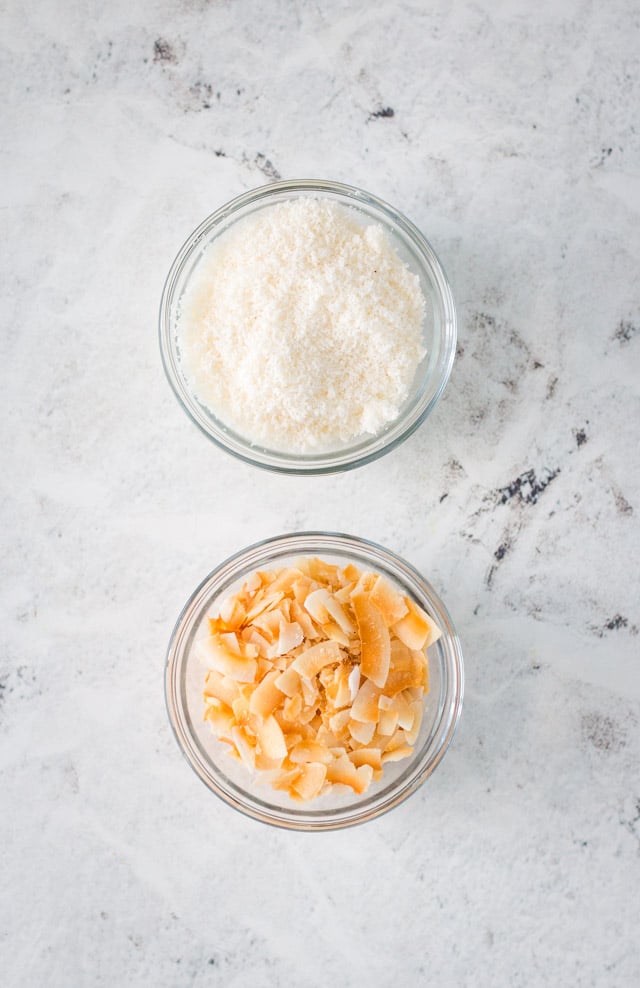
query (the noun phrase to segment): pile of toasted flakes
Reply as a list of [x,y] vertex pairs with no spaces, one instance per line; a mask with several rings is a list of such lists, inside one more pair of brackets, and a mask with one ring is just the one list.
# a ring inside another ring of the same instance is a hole
[[217,617],[209,619],[211,635],[196,641],[197,656],[208,668],[204,692],[205,716],[219,739],[229,744],[231,752],[276,789],[286,791],[293,799],[309,800],[337,785],[346,785],[361,795],[373,780],[381,778],[384,764],[409,757],[420,730],[424,695],[428,690],[427,647],[440,638],[441,630],[409,597],[401,595],[384,577],[373,573],[363,573],[351,564],[342,569],[317,558],[301,558],[290,568],[252,574],[239,592],[225,601]]

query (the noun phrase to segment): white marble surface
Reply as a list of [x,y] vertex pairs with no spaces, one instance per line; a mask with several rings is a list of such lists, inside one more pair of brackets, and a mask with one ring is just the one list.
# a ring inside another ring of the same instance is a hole
[[[0,15],[2,106],[2,545],[0,969],[2,986],[312,986],[599,986],[640,984],[638,939],[640,836],[639,527],[640,186],[640,14],[635,0],[450,3],[276,2],[8,2]],[[455,743],[433,779],[402,808],[359,830],[316,836],[281,833],[240,817],[210,795],[184,763],[170,733],[163,703],[163,656],[173,621],[197,581],[226,555],[255,539],[305,527],[347,530],[380,541],[420,567],[444,596],[458,624],[466,655],[467,700]],[[394,203],[426,231],[450,275],[460,314],[460,352],[446,396],[428,423],[402,448],[372,466],[341,477],[302,480],[266,475],[224,456],[194,429],[170,393],[157,354],[156,315],[163,279],[178,245],[204,216],[233,195],[277,177],[328,177],[361,185]]]

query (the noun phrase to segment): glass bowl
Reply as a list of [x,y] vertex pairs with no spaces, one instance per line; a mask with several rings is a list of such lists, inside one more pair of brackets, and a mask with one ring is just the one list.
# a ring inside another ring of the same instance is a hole
[[[285,473],[318,474],[347,470],[367,463],[396,447],[414,431],[434,408],[450,376],[456,348],[456,318],[452,293],[441,265],[431,246],[412,223],[382,200],[357,188],[327,181],[297,180],[275,183],[246,193],[229,202],[204,220],[186,241],[173,262],[164,286],[160,309],[159,329],[162,360],[171,387],[192,421],[213,441],[228,452],[257,466]],[[279,202],[305,196],[329,199],[357,210],[364,221],[378,223],[386,230],[398,254],[419,278],[427,306],[423,329],[426,356],[418,367],[411,390],[397,418],[376,435],[361,437],[331,450],[298,455],[279,451],[255,444],[230,428],[191,392],[182,367],[177,332],[181,300],[208,246],[241,219]]]
[[[230,806],[257,820],[292,830],[323,831],[349,827],[374,818],[396,806],[418,789],[440,763],[451,741],[461,710],[463,691],[463,663],[460,644],[448,612],[433,588],[412,566],[379,545],[349,535],[315,532],[308,532],[272,538],[248,547],[225,561],[210,574],[193,593],[179,617],[169,642],[165,678],[166,702],[171,725],[182,752],[200,779]],[[381,573],[412,598],[438,623],[444,635],[429,651],[430,690],[426,697],[422,727],[411,757],[385,766],[383,777],[360,796],[347,790],[347,795],[328,793],[306,803],[298,803],[264,783],[258,783],[241,763],[229,756],[227,747],[216,739],[208,723],[204,721],[203,687],[206,670],[194,655],[193,645],[209,615],[217,612],[217,604],[238,588],[253,571],[290,565],[300,555],[317,555],[326,560],[344,565],[351,561],[360,568]]]

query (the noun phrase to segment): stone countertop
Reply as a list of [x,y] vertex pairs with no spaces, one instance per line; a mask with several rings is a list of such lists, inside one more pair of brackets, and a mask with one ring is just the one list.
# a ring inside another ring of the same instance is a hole
[[[4,988],[149,985],[234,988],[402,986],[636,986],[640,981],[637,921],[640,904],[639,458],[640,256],[640,14],[633,0],[478,3],[251,2],[9,3],[2,12],[3,178],[0,220],[5,251],[2,336],[2,650],[0,656],[1,875],[0,964]],[[461,634],[468,686],[460,728],[444,763],[418,794],[390,814],[360,829],[318,836],[281,832],[241,817],[210,795],[183,761],[168,727],[162,692],[164,653],[173,623],[194,585],[224,557],[256,539],[303,528],[344,530],[381,542],[421,568],[447,602]],[[458,356],[447,392],[432,417],[405,445],[376,463],[340,477],[301,479],[262,474],[216,450],[190,423],[170,393],[157,354],[156,315],[164,277],[179,245],[204,216],[233,195],[279,177],[326,177],[362,186],[395,204],[426,232],[449,274],[460,315]]]

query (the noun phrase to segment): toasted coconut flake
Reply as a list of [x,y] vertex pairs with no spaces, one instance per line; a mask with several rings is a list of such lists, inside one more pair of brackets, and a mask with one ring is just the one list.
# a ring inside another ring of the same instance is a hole
[[338,740],[335,736],[325,725],[321,725],[318,729],[316,739],[320,744],[332,750],[334,748],[338,745]]
[[341,736],[347,729],[351,715],[349,710],[341,710],[329,718],[329,726],[331,731],[337,736]]
[[305,639],[312,640],[320,638],[322,633],[315,625],[310,616],[299,601],[295,600],[291,602],[290,613],[291,619],[297,623],[301,628]]
[[313,619],[317,622],[322,625],[328,624],[331,620],[331,616],[326,606],[326,602],[331,599],[328,591],[323,586],[309,593],[304,602],[304,607]]
[[394,710],[382,710],[380,714],[378,722],[378,733],[383,736],[388,736],[392,735],[396,728],[398,721],[398,713]]
[[314,706],[317,702],[319,698],[319,693],[315,681],[309,680],[304,677],[301,681],[302,696],[306,706]]
[[341,575],[342,581],[346,584],[356,584],[362,575],[355,565],[348,563],[343,569]]
[[270,780],[271,784],[274,789],[288,791],[301,773],[301,769],[297,767],[293,769],[282,769],[274,773],[270,773]]
[[292,664],[292,668],[305,678],[310,679],[317,675],[323,667],[332,663],[341,661],[342,654],[338,645],[334,642],[325,641],[311,647],[299,654]]
[[382,614],[388,628],[394,625],[408,613],[408,607],[402,595],[392,587],[390,583],[382,576],[378,576],[375,580],[370,595],[370,600]]
[[399,693],[394,696],[393,705],[393,710],[397,713],[398,721],[398,726],[406,730],[410,730],[413,726],[415,715],[414,711],[410,703],[408,702],[403,693]]
[[368,788],[372,780],[374,770],[369,764],[364,764],[358,767],[356,772],[358,780],[359,787],[355,790],[361,794],[364,793]]
[[428,660],[424,652],[415,650],[411,652],[411,654],[414,661],[422,670],[422,680],[420,685],[422,686],[424,693],[427,693],[429,689],[429,669]]
[[316,742],[302,740],[291,749],[290,748],[289,756],[291,763],[317,762],[327,764],[331,762],[333,757],[328,748]]
[[402,642],[395,640],[392,645],[391,666],[385,687],[385,693],[391,696],[408,688],[421,686],[424,678],[424,662],[417,659],[415,652],[411,652]]
[[348,685],[350,693],[350,701],[353,703],[358,692],[360,684],[360,664],[355,664],[351,671],[348,678]]
[[314,798],[319,792],[325,780],[327,772],[326,765],[321,763],[307,762],[304,766],[301,772],[298,776],[292,783],[291,787],[301,799],[306,800]]
[[380,688],[384,687],[388,675],[390,658],[390,642],[389,633],[382,614],[365,594],[361,593],[352,597],[353,607],[357,621],[359,634],[362,645],[361,664],[361,674],[370,679]]
[[307,571],[309,576],[320,583],[339,586],[340,584],[338,566],[329,563],[317,557],[314,557],[308,560],[308,567]]
[[[298,744],[305,739],[300,731],[287,731],[285,727],[290,726],[285,723],[283,729],[283,733],[285,737],[285,741],[288,749],[290,751]],[[280,723],[281,718],[276,715],[276,716]]]
[[257,730],[257,738],[262,752],[267,758],[283,760],[287,754],[287,749],[284,735],[280,726],[274,716],[271,715],[262,721]]
[[252,622],[264,613],[273,610],[279,602],[283,599],[284,595],[281,591],[277,593],[269,593],[262,596],[258,595],[253,605],[246,615],[246,622]]
[[382,754],[379,748],[371,748],[363,747],[350,752],[348,756],[354,765],[358,767],[364,764],[370,765],[374,769],[380,769],[382,766]]
[[343,606],[350,604],[351,594],[354,587],[353,583],[348,583],[334,593],[335,599]]
[[254,572],[245,582],[243,586],[243,591],[248,595],[255,593],[262,585],[262,580],[259,572]]
[[361,781],[358,777],[356,768],[345,753],[337,758],[327,766],[326,778],[330,782],[338,784],[347,785],[357,792],[361,792]]
[[322,630],[324,634],[328,639],[336,642],[346,648],[349,646],[350,640],[348,635],[335,623],[331,621],[322,625]]
[[316,710],[315,706],[303,706],[298,718],[298,723],[301,725],[305,725],[309,724],[313,721],[316,716]]
[[273,711],[277,707],[281,704],[283,697],[282,691],[275,685],[280,675],[279,670],[273,670],[267,674],[264,678],[252,692],[249,702],[249,712],[264,718],[268,717]]
[[230,651],[220,640],[219,636],[211,636],[200,639],[196,642],[196,653],[201,661],[209,667],[238,682],[253,682],[255,678],[257,665],[255,659],[246,659]]
[[255,769],[261,772],[277,770],[281,768],[282,764],[282,759],[278,758],[271,758],[267,756],[261,751],[256,749],[255,762]]
[[257,659],[257,665],[256,682],[261,682],[268,673],[272,671],[274,667],[274,663],[267,659],[261,657]]
[[233,654],[241,657],[243,653],[242,653],[238,638],[235,632],[225,632],[219,634],[218,637],[219,641]]
[[357,769],[352,763],[346,754],[334,759],[334,762],[327,766],[327,780],[335,783],[349,786],[358,794],[362,794],[368,787],[371,781],[373,773],[373,769],[368,765],[363,765]]
[[393,733],[391,737],[382,739],[383,743],[381,746],[386,752],[390,752],[406,745],[406,733],[398,727]]
[[279,638],[281,616],[279,612],[274,610],[261,615],[253,621],[253,625],[258,628],[263,636],[272,644]]
[[303,643],[304,637],[301,626],[297,622],[289,623],[281,618],[279,626],[279,635],[277,643],[277,655],[284,655]]
[[247,768],[252,772],[255,770],[255,749],[243,727],[239,726],[231,728],[231,737],[239,756]]
[[393,629],[398,638],[411,650],[421,650],[436,641],[441,635],[441,631],[423,610],[408,597],[404,597],[408,608],[408,614],[393,625]]
[[245,725],[249,717],[249,701],[244,695],[238,695],[233,701],[231,706],[233,711],[236,722],[239,724]]
[[294,583],[292,588],[295,601],[302,606],[306,598],[313,589],[317,588],[317,584],[304,574]]
[[369,594],[376,580],[376,574],[365,572],[360,574],[358,579],[351,591],[350,597],[352,598],[362,593]]
[[232,729],[235,724],[235,719],[232,709],[214,698],[211,698],[205,709],[204,719],[210,723],[214,732],[218,738],[226,737],[230,739]]
[[258,654],[264,658],[268,656],[270,649],[270,644],[264,636],[260,634],[258,630],[254,627],[246,628],[243,634],[243,640],[247,643],[253,644],[257,648]]
[[219,616],[228,631],[235,631],[241,626],[246,616],[246,611],[241,601],[238,597],[230,597],[221,604]]
[[349,731],[353,739],[358,743],[366,746],[370,743],[375,733],[376,726],[376,722],[363,723],[352,719],[349,724]]
[[328,594],[324,606],[335,623],[337,624],[347,637],[353,636],[356,632],[356,627],[354,623],[348,615],[345,609],[333,594]]
[[413,754],[413,749],[410,747],[405,745],[397,748],[391,751],[388,751],[382,754],[381,759],[383,765],[390,762],[396,762],[408,757]]
[[212,696],[224,702],[226,705],[231,706],[233,702],[238,696],[238,688],[237,683],[213,669],[210,669],[206,675],[204,694],[205,698]]
[[372,722],[377,723],[379,716],[378,702],[379,690],[370,679],[365,679],[358,692],[351,708],[351,717],[355,720],[363,722]]
[[342,665],[336,677],[336,689],[333,698],[333,705],[335,710],[340,710],[351,705],[351,691],[349,685],[349,678],[350,676],[348,667]]
[[423,716],[423,704],[422,700],[413,700],[411,706],[414,716],[412,727],[405,732],[407,743],[411,745],[415,744],[419,735]]
[[275,684],[279,690],[288,697],[292,697],[299,693],[301,689],[301,680],[297,671],[290,667],[276,677]]
[[292,595],[294,591],[293,589],[296,583],[303,575],[302,571],[296,567],[287,567],[274,574],[274,578],[269,587],[270,593],[282,592],[287,595]]

